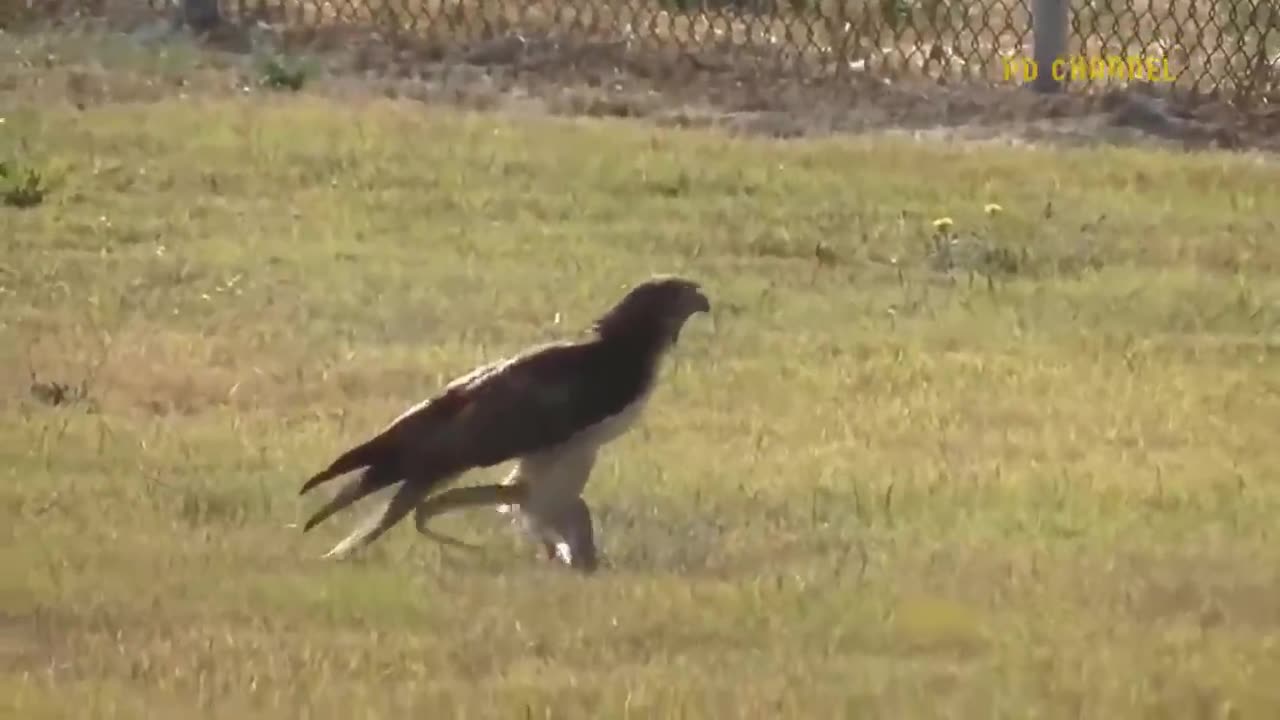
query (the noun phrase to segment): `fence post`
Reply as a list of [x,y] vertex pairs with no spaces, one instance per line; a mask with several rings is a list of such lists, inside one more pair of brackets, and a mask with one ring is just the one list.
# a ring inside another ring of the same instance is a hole
[[1054,78],[1052,69],[1054,61],[1067,56],[1067,32],[1069,25],[1069,10],[1070,0],[1031,0],[1032,10],[1033,57],[1039,72],[1030,85],[1036,92],[1053,93],[1060,92],[1065,83]]
[[217,0],[181,0],[181,20],[189,27],[198,32],[210,30],[220,24],[221,18]]

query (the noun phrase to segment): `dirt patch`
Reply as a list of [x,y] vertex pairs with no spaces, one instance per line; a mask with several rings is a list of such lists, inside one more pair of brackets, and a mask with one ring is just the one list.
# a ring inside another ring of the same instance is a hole
[[[93,69],[69,68],[69,91],[79,105],[120,95],[135,100],[192,89],[191,77],[201,76],[201,88],[246,93],[260,87],[263,57],[286,57],[308,67],[307,89],[341,95],[402,97],[474,108],[528,111],[565,115],[644,118],[663,126],[720,128],[735,133],[790,138],[847,133],[890,132],[958,139],[1061,144],[1154,144],[1184,149],[1280,150],[1280,105],[1261,103],[1247,109],[1219,100],[1143,86],[1045,96],[1017,86],[972,82],[950,84],[910,78],[890,79],[857,72],[810,74],[742,53],[676,52],[625,41],[583,41],[510,32],[478,41],[461,41],[445,46],[393,39],[353,26],[300,31],[259,21],[250,27],[227,26],[198,40],[203,65],[184,74],[170,68],[160,83],[92,62]],[[165,20],[136,14],[96,25],[145,47],[192,42]],[[220,67],[230,79],[221,83],[208,79],[208,66]]]
[[777,63],[776,58],[744,51],[675,51],[631,41],[575,41],[561,37],[510,32],[479,41],[454,43],[446,47],[404,41],[392,42],[358,28],[268,32],[270,27],[259,23],[256,38],[234,33],[222,44],[245,52],[254,41],[327,59],[328,71],[341,82],[358,78],[366,91],[372,84],[383,94],[488,107],[516,105],[543,109],[554,114],[648,118],[666,126],[715,126],[734,132],[783,138],[884,131],[923,133],[961,138],[1045,142],[1134,144],[1155,143],[1188,149],[1207,148],[1280,150],[1280,105],[1261,103],[1249,110],[1218,99],[1162,90],[1152,85],[1045,96],[1017,86],[976,81],[950,84],[909,77],[890,78],[849,70],[840,73]]

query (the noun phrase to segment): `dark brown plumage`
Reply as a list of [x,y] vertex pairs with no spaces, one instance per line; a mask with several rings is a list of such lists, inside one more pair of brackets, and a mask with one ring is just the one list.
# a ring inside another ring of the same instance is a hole
[[[580,497],[599,447],[625,432],[639,414],[653,386],[662,357],[676,341],[688,317],[711,308],[698,283],[664,275],[638,284],[594,323],[585,339],[542,345],[479,368],[449,383],[440,393],[412,407],[374,437],[345,452],[302,485],[301,494],[339,476],[362,470],[306,521],[304,532],[369,494],[400,484],[384,511],[331,550],[328,556],[341,556],[372,542],[417,507],[419,530],[430,535],[425,523],[431,516],[455,508],[498,503],[517,504],[528,529],[542,537],[549,553],[559,543],[567,544],[574,566],[595,567],[589,512]],[[427,498],[471,469],[489,467],[511,460],[521,461],[504,484],[455,489]]]

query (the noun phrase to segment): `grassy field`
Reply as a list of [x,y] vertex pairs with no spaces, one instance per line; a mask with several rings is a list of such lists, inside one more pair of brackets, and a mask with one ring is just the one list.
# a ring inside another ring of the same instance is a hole
[[[1280,499],[1277,166],[1241,156],[924,144],[882,138],[773,142],[607,121],[469,114],[410,102],[337,100],[322,94],[160,97],[144,102],[30,103],[14,90],[0,104],[0,150],[13,188],[34,169],[46,195],[0,207],[0,709],[2,717],[885,717],[1273,718],[1280,707]],[[318,501],[295,496],[304,477],[457,373],[530,343],[573,333],[649,272],[679,272],[705,283],[716,311],[690,324],[643,426],[607,451],[589,488],[608,566],[586,579],[545,563],[491,511],[441,518],[437,528],[486,545],[479,556],[436,545],[401,526],[352,563],[318,559],[357,518],[349,514],[306,536],[293,527]]]

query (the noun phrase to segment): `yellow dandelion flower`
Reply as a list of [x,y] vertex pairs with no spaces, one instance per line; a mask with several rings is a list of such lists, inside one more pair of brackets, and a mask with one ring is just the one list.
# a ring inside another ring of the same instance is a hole
[[942,217],[937,219],[933,220],[932,224],[935,230],[945,232],[949,230],[954,225],[954,221],[949,217]]
[[992,216],[1003,212],[1003,208],[999,204],[993,203],[989,203],[984,206],[984,211],[987,215]]

